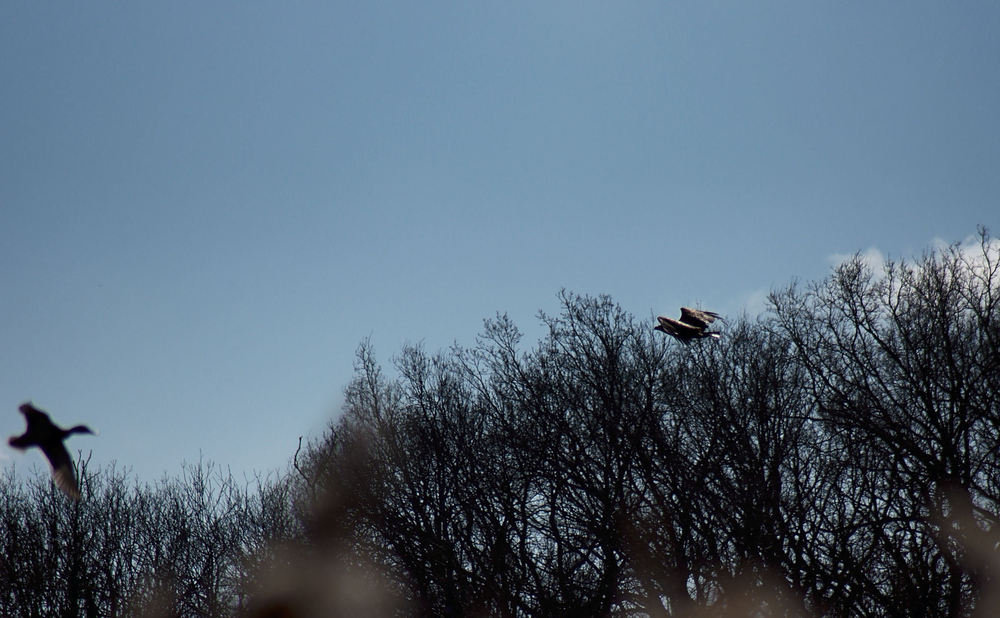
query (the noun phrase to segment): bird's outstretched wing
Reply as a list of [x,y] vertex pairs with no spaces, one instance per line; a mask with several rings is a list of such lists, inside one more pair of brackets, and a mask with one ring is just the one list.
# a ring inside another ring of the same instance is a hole
[[35,445],[29,441],[28,436],[24,435],[19,436],[11,436],[8,441],[9,446],[17,449],[23,451],[30,447]]
[[79,500],[80,494],[72,461],[68,452],[63,443],[60,441],[40,447],[52,466],[52,477],[57,487],[74,500]]
[[699,310],[686,307],[681,307],[681,321],[692,326],[702,329],[706,328],[713,322],[722,317],[715,312]]
[[686,342],[693,338],[698,336],[702,329],[671,318],[660,316],[657,318],[659,325],[653,329],[663,332],[676,338],[681,341]]

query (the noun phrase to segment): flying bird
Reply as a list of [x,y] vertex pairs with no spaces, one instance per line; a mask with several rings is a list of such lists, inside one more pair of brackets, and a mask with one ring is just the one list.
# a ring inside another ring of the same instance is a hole
[[93,434],[94,432],[84,425],[78,425],[68,429],[63,429],[54,424],[46,413],[35,407],[28,401],[19,407],[19,411],[26,417],[27,429],[23,435],[10,437],[9,445],[22,451],[33,446],[39,447],[51,464],[53,480],[58,487],[75,501],[81,497],[71,458],[63,443],[66,438],[75,433]]
[[707,331],[708,326],[715,321],[722,319],[720,315],[714,312],[682,307],[680,320],[659,316],[657,319],[659,323],[654,329],[670,335],[684,343],[689,343],[692,339],[711,338],[718,339],[722,335],[717,331]]

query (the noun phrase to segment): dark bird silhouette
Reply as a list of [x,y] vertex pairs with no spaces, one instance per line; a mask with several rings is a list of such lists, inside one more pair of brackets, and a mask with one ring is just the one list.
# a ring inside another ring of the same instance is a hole
[[687,343],[694,339],[709,338],[719,339],[722,335],[717,331],[707,331],[708,326],[715,321],[722,319],[720,315],[714,312],[681,307],[681,320],[659,316],[657,319],[659,323],[654,329],[672,336],[682,342]]
[[20,450],[35,446],[40,448],[52,466],[52,476],[55,483],[62,491],[76,501],[81,497],[71,458],[63,443],[66,438],[75,433],[93,434],[94,432],[84,425],[78,425],[68,429],[63,429],[54,424],[46,413],[35,407],[28,401],[19,407],[20,412],[26,417],[27,429],[23,435],[9,438],[9,445]]

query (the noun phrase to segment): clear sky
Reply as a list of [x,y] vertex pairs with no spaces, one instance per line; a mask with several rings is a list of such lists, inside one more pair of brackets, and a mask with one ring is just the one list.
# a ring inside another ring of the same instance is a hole
[[[423,342],[428,350],[473,343],[483,319],[505,311],[535,338],[537,310],[556,311],[558,290],[610,295],[637,316],[672,315],[685,303],[737,314],[774,286],[825,275],[832,255],[875,249],[897,258],[915,255],[935,240],[961,241],[983,224],[1000,233],[1000,4],[993,2],[483,2],[0,2],[0,432],[13,435],[24,428],[16,406],[29,398],[63,424],[88,423],[102,435],[73,437],[69,447],[93,452],[92,467],[114,461],[151,480],[204,456],[239,473],[283,467],[301,435],[315,435],[337,414],[359,340],[370,335],[381,360],[390,360],[404,342]],[[15,454],[3,445],[0,466],[43,465],[38,454]]]

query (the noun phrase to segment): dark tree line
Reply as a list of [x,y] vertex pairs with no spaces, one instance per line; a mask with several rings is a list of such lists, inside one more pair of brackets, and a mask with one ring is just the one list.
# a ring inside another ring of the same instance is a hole
[[[1000,253],[984,232],[978,252],[955,246],[872,270],[859,257],[840,266],[825,280],[772,293],[770,312],[755,319],[733,319],[722,340],[683,347],[657,335],[610,300],[564,294],[559,315],[541,317],[549,332],[535,347],[523,348],[517,327],[502,315],[488,322],[476,346],[432,355],[415,346],[403,349],[390,376],[375,362],[370,346],[361,346],[357,378],[348,390],[345,416],[313,453],[317,465],[301,469],[303,485],[333,487],[347,534],[387,573],[410,612],[425,615],[741,615],[756,609],[768,615],[939,616],[992,615],[1000,544]],[[365,475],[343,475],[340,462],[357,461],[362,450]]]
[[681,345],[652,331],[652,320],[638,320],[608,298],[562,294],[559,314],[541,316],[548,333],[532,347],[505,315],[488,321],[475,346],[430,354],[416,345],[404,348],[387,371],[366,342],[359,348],[355,378],[347,389],[344,413],[324,436],[296,450],[289,476],[248,486],[200,466],[154,486],[138,486],[114,470],[82,475],[85,500],[68,503],[44,479],[20,486],[9,476],[0,478],[0,615],[326,616],[331,615],[520,616],[989,616],[999,612],[1000,523],[1000,250],[983,231],[979,250],[955,246],[872,270],[859,257],[838,267],[824,280],[773,292],[769,312],[757,317],[731,317],[722,340]]
[[181,477],[141,486],[116,468],[90,473],[84,460],[79,467],[84,500],[70,501],[43,475],[20,484],[9,469],[0,479],[0,615],[28,618],[62,616],[225,616],[239,611],[249,603],[254,574],[271,558],[272,541],[299,536],[297,519],[291,511],[291,487],[287,480],[259,479],[252,485],[239,483],[209,463],[186,467]]

